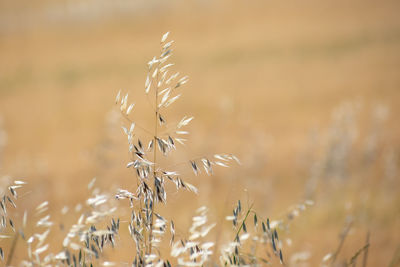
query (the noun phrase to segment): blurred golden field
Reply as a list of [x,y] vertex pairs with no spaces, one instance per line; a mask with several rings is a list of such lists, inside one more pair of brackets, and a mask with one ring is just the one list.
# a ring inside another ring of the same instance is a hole
[[[25,209],[29,211],[48,199],[52,219],[55,223],[51,232],[51,251],[58,251],[68,228],[79,216],[73,208],[88,198],[87,184],[96,176],[97,186],[113,195],[119,187],[135,191],[135,176],[125,167],[130,158],[114,99],[121,88],[137,106],[133,115],[146,127],[153,127],[144,92],[147,62],[159,51],[159,38],[168,31],[175,42],[173,59],[176,69],[191,77],[181,98],[170,110],[168,116],[175,121],[186,115],[193,115],[187,147],[181,147],[172,161],[177,163],[205,154],[226,152],[235,154],[243,164],[217,169],[214,176],[194,176],[180,164],[181,172],[188,174],[187,180],[199,188],[199,195],[170,191],[167,206],[157,207],[164,216],[175,218],[177,228],[184,234],[196,209],[204,204],[210,208],[210,220],[229,228],[223,221],[240,198],[244,204],[253,203],[256,210],[265,217],[277,219],[286,217],[291,207],[310,198],[316,203],[291,222],[289,231],[281,234],[292,243],[283,242],[283,252],[288,266],[320,266],[323,256],[335,250],[339,244],[339,235],[348,219],[352,218],[353,224],[339,257],[341,261],[350,259],[365,243],[366,234],[370,231],[370,246],[368,250],[368,266],[387,266],[400,255],[400,199],[399,195],[400,131],[400,2],[392,0],[378,1],[193,1],[45,1],[41,2],[0,0],[0,133],[0,175],[27,181],[26,194],[18,201],[19,209],[15,217],[21,218]],[[121,238],[116,249],[105,254],[110,260],[132,262],[132,241]],[[19,241],[13,264],[26,257],[26,247]],[[309,258],[303,262],[293,262],[295,253],[309,253]],[[0,240],[0,245],[6,252],[11,240]],[[72,211],[63,217],[59,211],[66,205]],[[220,230],[218,225],[209,239],[216,239]],[[127,231],[126,225],[121,225],[121,235]]]

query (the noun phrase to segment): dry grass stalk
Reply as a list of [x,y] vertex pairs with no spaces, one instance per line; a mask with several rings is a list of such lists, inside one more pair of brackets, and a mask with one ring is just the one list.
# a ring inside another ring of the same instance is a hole
[[[134,266],[170,264],[168,260],[162,259],[161,255],[154,254],[154,250],[162,240],[168,228],[168,223],[165,218],[155,212],[156,206],[166,204],[167,194],[165,188],[167,182],[175,185],[177,189],[184,189],[197,193],[197,187],[185,181],[177,171],[167,169],[160,165],[158,160],[160,156],[169,157],[179,144],[183,145],[186,141],[181,135],[187,135],[188,131],[184,129],[194,118],[186,115],[176,124],[171,124],[165,114],[167,109],[180,98],[182,87],[188,82],[188,77],[172,71],[174,64],[167,62],[172,54],[172,48],[173,41],[167,41],[169,33],[165,33],[161,40],[161,49],[159,55],[148,62],[148,72],[144,87],[144,91],[148,98],[153,113],[154,123],[153,130],[145,129],[130,118],[135,105],[128,100],[129,95],[118,92],[116,100],[122,115],[129,125],[123,126],[123,130],[128,140],[128,147],[131,157],[127,167],[133,169],[137,179],[137,188],[135,194],[122,189],[117,196],[118,199],[129,198],[132,216],[129,225],[129,231],[136,245],[136,256],[134,260]],[[182,265],[197,265],[201,262],[205,262],[209,254],[208,249],[200,248],[195,241],[191,247],[192,242],[182,241],[174,242],[174,225],[171,220],[170,224],[171,244],[173,244],[173,254],[178,257],[178,262]],[[195,175],[199,175],[203,168],[207,175],[211,175],[215,166],[228,167],[229,163],[233,161],[240,162],[235,156],[230,154],[217,154],[212,157],[204,157],[188,160],[188,165]],[[152,137],[148,140],[136,134],[137,126]],[[187,251],[191,252],[190,258],[186,259],[177,256]],[[183,247],[176,253],[179,242]],[[195,234],[191,233],[192,240]],[[201,256],[201,261],[196,259]]]

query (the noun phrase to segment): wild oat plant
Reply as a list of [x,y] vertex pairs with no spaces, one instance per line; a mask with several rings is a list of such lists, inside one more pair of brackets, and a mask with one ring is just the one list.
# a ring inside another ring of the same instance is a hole
[[[197,188],[185,181],[177,171],[162,166],[158,160],[160,156],[168,158],[178,147],[178,145],[185,145],[186,139],[182,137],[188,134],[184,127],[193,120],[193,117],[185,116],[177,123],[171,125],[165,115],[167,108],[181,97],[181,88],[189,81],[187,76],[180,77],[179,72],[171,73],[173,64],[168,62],[172,52],[171,47],[174,41],[167,41],[168,32],[161,38],[161,50],[159,55],[148,62],[148,72],[145,84],[145,91],[152,109],[154,120],[154,127],[152,131],[139,126],[131,119],[130,114],[135,105],[128,102],[128,94],[122,96],[120,91],[115,100],[128,124],[123,129],[127,137],[131,161],[127,164],[127,168],[133,168],[137,179],[137,189],[134,193],[121,189],[117,196],[118,199],[126,198],[130,200],[132,214],[129,225],[129,231],[136,246],[136,253],[132,266],[169,266],[171,261],[164,255],[158,254],[159,246],[169,228],[171,251],[170,256],[176,258],[175,262],[181,266],[202,266],[210,262],[210,257],[213,253],[214,242],[202,242],[204,238],[216,224],[207,225],[207,207],[199,208],[189,231],[191,235],[185,239],[175,240],[175,226],[173,220],[169,221],[163,215],[156,212],[156,206],[166,204],[167,196],[165,187],[168,182],[175,185],[177,189],[185,189],[198,194]],[[227,167],[233,161],[240,162],[233,154],[216,154],[211,157],[204,157],[188,160],[188,164],[196,176],[203,170],[207,175],[212,175],[214,167],[218,166]],[[258,261],[241,255],[239,251],[241,243],[239,235],[241,231],[246,232],[246,216],[228,248],[224,250],[220,258],[223,265],[236,265],[245,264]],[[270,229],[265,229],[265,239],[270,239],[273,245],[277,237],[276,231],[274,237]],[[139,127],[151,136],[149,140],[135,134],[135,129]],[[241,209],[240,204],[234,213],[234,226],[237,227]],[[282,253],[275,245],[273,251],[282,258]]]

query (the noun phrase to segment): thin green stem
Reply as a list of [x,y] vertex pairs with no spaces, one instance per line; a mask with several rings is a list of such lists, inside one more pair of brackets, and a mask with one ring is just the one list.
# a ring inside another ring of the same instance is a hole
[[235,238],[236,240],[236,238],[239,234],[243,227],[243,226],[245,223],[249,214],[250,214],[251,211],[252,213],[252,208],[254,204],[251,204],[251,205],[248,209],[244,218],[239,228],[236,233]]

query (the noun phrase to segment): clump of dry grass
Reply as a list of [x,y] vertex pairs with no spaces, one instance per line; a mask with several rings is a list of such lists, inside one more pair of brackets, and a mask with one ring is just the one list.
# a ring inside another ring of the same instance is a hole
[[[171,72],[174,64],[167,62],[172,54],[172,41],[167,41],[168,33],[162,36],[160,54],[148,62],[148,72],[144,90],[153,113],[154,122],[152,131],[134,122],[132,115],[135,105],[128,100],[128,94],[122,95],[121,90],[117,95],[116,102],[126,123],[122,128],[128,140],[128,149],[131,158],[127,165],[136,178],[136,189],[134,193],[120,188],[114,197],[94,187],[95,179],[87,185],[91,193],[85,204],[77,204],[75,211],[82,212],[76,223],[71,226],[62,242],[62,249],[53,254],[48,243],[51,229],[54,224],[48,213],[49,202],[45,201],[37,206],[30,216],[25,212],[22,226],[17,233],[13,220],[9,218],[6,207],[7,203],[17,207],[10,197],[4,193],[1,204],[2,212],[2,232],[10,232],[6,223],[15,233],[11,235],[1,235],[2,238],[14,237],[15,243],[21,235],[27,250],[27,256],[20,266],[109,266],[123,264],[109,261],[101,256],[108,246],[115,247],[121,221],[126,224],[136,249],[132,261],[132,266],[171,266],[172,261],[181,266],[202,266],[210,263],[210,255],[214,254],[214,243],[206,240],[207,234],[214,228],[215,223],[208,224],[206,207],[197,208],[188,237],[177,239],[175,235],[175,225],[173,219],[168,219],[158,212],[158,207],[167,203],[167,183],[175,186],[177,190],[184,189],[197,194],[199,189],[189,183],[176,171],[161,164],[159,158],[168,159],[180,145],[185,145],[188,132],[185,128],[194,118],[189,116],[184,116],[177,122],[171,124],[165,110],[181,97],[182,88],[188,81],[188,76],[183,76],[178,72]],[[242,230],[248,236],[246,225],[247,215],[243,218],[240,204],[234,213],[235,241],[228,246],[236,245],[231,255],[225,250],[219,259],[223,265],[246,265],[245,254],[239,250],[246,238],[240,234]],[[203,172],[212,176],[215,166],[228,167],[231,162],[241,163],[235,155],[222,153],[187,160],[186,165],[197,176]],[[270,239],[274,253],[283,261],[281,248],[278,249],[278,233],[262,222],[264,235],[262,239],[264,244]],[[120,208],[117,202],[125,199],[129,200],[130,218],[115,218]],[[15,181],[15,185],[8,187],[13,197],[17,197],[16,190],[22,186],[25,182]],[[166,241],[170,247],[170,253],[166,255],[161,254],[160,245]],[[34,230],[24,231],[27,219],[34,226]],[[7,259],[7,265],[12,263],[14,244]],[[138,128],[148,136],[141,136],[135,132]],[[66,207],[62,211],[63,215],[69,212]],[[257,216],[250,207],[247,216],[251,211],[257,219]],[[4,252],[1,248],[1,257],[4,258]]]
[[[129,94],[119,91],[115,100],[124,122],[122,128],[128,142],[129,160],[126,166],[132,172],[133,182],[123,187],[112,193],[98,189],[94,178],[88,185],[89,195],[85,203],[77,204],[75,211],[79,215],[60,242],[60,248],[50,248],[50,238],[57,222],[53,221],[48,213],[49,203],[45,201],[36,206],[34,210],[24,213],[23,217],[15,220],[7,210],[16,207],[17,192],[25,183],[19,180],[12,182],[8,179],[5,186],[0,186],[0,223],[1,239],[12,239],[7,252],[0,247],[0,255],[7,265],[13,264],[14,251],[19,239],[22,240],[27,252],[20,266],[119,266],[123,265],[140,266],[250,266],[277,265],[295,265],[295,258],[308,258],[305,254],[297,254],[290,258],[284,254],[284,240],[289,243],[289,239],[284,239],[294,218],[314,204],[312,200],[305,200],[291,207],[275,220],[266,219],[253,209],[253,204],[247,203],[245,208],[240,199],[230,214],[226,211],[226,220],[231,223],[229,227],[221,230],[229,232],[229,238],[223,245],[217,245],[208,238],[208,234],[215,228],[216,224],[208,221],[208,208],[204,206],[197,209],[192,218],[192,224],[185,236],[181,230],[177,233],[180,228],[169,214],[163,214],[162,206],[167,205],[168,193],[167,187],[175,187],[177,191],[183,189],[199,195],[200,193],[196,186],[189,183],[184,175],[174,169],[175,162],[171,159],[176,150],[187,143],[188,131],[186,127],[194,118],[184,114],[177,122],[167,116],[167,110],[182,96],[182,89],[188,81],[188,77],[173,71],[174,65],[169,62],[172,52],[173,41],[168,41],[168,32],[162,36],[160,53],[147,63],[148,71],[144,91],[153,116],[153,128],[149,130],[135,120],[135,104],[129,100]],[[348,113],[344,110],[337,112],[336,123],[331,132],[330,145],[321,165],[319,176],[324,172],[327,177],[345,177],[350,148],[353,141],[352,118],[347,117]],[[228,153],[219,153],[186,160],[184,164],[195,176],[203,174],[212,175],[216,167],[229,167],[233,162],[240,163],[237,157]],[[119,239],[130,238],[134,248],[129,263],[116,260],[109,261],[109,253],[118,253]],[[342,235],[338,248],[323,259],[323,264],[328,263],[334,265],[349,230],[349,225]],[[345,264],[354,266],[362,254],[366,263],[369,244],[369,233],[366,242]],[[365,157],[372,161],[376,148],[376,138],[373,134],[369,140]],[[313,185],[306,195],[313,196],[317,186]],[[69,215],[66,206],[61,212],[65,215]],[[122,237],[121,233],[130,233]],[[318,181],[312,180],[311,185]],[[124,232],[122,227],[128,230]]]

